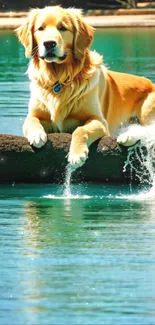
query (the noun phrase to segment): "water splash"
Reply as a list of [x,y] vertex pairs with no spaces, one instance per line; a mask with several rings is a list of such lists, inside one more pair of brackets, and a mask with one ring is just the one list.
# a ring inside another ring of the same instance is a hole
[[69,200],[67,199],[71,200],[69,199],[80,200],[85,200],[92,199],[93,196],[80,194],[74,194],[76,195],[70,194],[72,195],[67,197],[63,195],[58,196],[60,195],[56,195],[48,194],[50,195],[46,195],[42,196],[43,198],[57,200],[67,200],[65,199]]
[[71,179],[73,170],[74,170],[70,164],[68,164],[66,168],[65,180],[64,185],[64,197],[69,198],[72,196],[71,191]]
[[62,190],[56,194],[50,194],[43,196],[45,198],[57,200],[66,200],[66,204],[70,203],[70,200],[73,199],[88,199],[92,198],[92,196],[81,193],[81,189],[77,191],[76,189],[76,193],[72,194],[71,189],[71,188],[73,189],[71,185],[72,175],[73,171],[75,171],[75,168],[69,164],[68,164],[66,168],[65,179],[63,187],[63,193]]
[[132,195],[134,199],[142,199],[155,198],[155,134],[151,133],[153,129],[152,126],[148,127],[147,128],[147,136],[144,138],[134,146],[128,148],[128,152],[127,159],[125,163],[123,171],[125,172],[129,167],[131,183],[130,186],[132,186],[133,176],[134,174],[137,179],[143,190],[142,192],[136,195]]

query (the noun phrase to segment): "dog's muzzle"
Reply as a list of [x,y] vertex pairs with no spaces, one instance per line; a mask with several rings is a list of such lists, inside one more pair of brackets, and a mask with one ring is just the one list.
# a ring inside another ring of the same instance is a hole
[[40,58],[45,59],[50,62],[57,60],[57,59],[61,61],[65,60],[66,56],[67,58],[67,54],[66,52],[62,55],[59,54],[59,50],[57,44],[58,43],[54,40],[49,40],[51,41],[46,41],[40,46],[39,50],[39,54]]

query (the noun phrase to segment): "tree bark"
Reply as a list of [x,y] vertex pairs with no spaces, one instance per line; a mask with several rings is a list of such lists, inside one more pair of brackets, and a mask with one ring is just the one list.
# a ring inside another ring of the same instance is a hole
[[[62,183],[65,177],[67,162],[67,155],[69,151],[71,136],[70,134],[50,134],[48,137],[48,142],[42,148],[38,149],[29,145],[26,139],[23,137],[11,135],[6,135],[0,134],[0,183],[48,183]],[[130,175],[129,171],[123,172],[123,167],[127,157],[127,149],[118,145],[114,137],[104,137],[92,144],[90,148],[89,157],[84,165],[73,172],[72,180],[78,182],[86,181],[99,182],[111,182],[115,183],[119,182],[124,183],[130,181]]]

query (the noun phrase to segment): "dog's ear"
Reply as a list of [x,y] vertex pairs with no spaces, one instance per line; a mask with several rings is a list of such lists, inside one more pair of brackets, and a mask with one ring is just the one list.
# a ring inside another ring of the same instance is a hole
[[83,59],[85,52],[86,49],[89,48],[92,42],[95,29],[89,25],[80,18],[82,17],[78,17],[77,20],[78,23],[77,26],[75,34],[74,45],[74,54],[76,59],[81,60]]
[[[81,11],[80,11],[76,9],[72,8],[68,10],[70,14],[70,17],[74,26],[75,33],[74,38],[74,54],[76,59],[81,60],[83,59],[86,49],[89,48],[92,42],[95,30],[94,28],[85,22],[81,15]],[[73,18],[74,16],[74,20]]]
[[34,25],[36,17],[39,11],[39,9],[32,9],[29,14],[27,18],[26,18],[24,23],[18,28],[15,31],[17,34],[19,41],[24,45],[25,49],[25,55],[27,58],[31,56],[33,51],[34,44],[33,33]]

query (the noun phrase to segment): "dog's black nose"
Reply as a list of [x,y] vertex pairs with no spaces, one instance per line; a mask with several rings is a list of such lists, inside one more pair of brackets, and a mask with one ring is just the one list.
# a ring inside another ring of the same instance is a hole
[[53,50],[56,46],[57,45],[56,41],[52,40],[48,41],[46,41],[43,43],[47,51],[48,50]]

